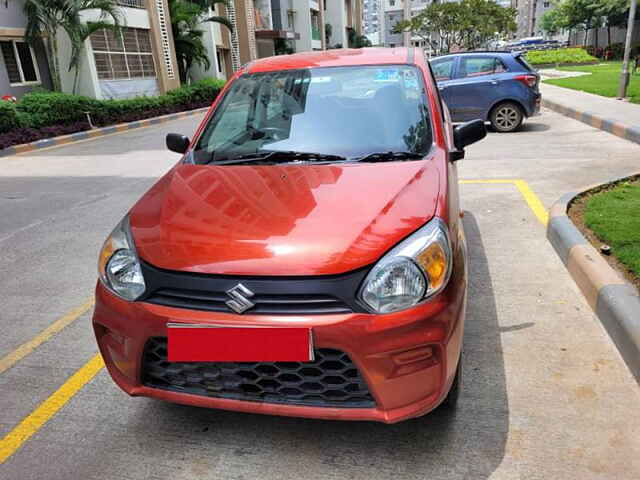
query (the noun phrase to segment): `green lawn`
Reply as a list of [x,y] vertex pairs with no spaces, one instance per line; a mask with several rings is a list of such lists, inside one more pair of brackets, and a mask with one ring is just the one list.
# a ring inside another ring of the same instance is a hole
[[[559,70],[570,71],[592,72],[592,74],[578,77],[545,80],[546,83],[609,97],[615,97],[617,93],[622,62],[607,62],[602,64],[585,66],[567,67],[560,67]],[[636,74],[631,76],[631,78],[627,93],[630,98],[631,102],[640,103],[640,71]]]
[[584,216],[585,224],[603,241],[611,246],[613,254],[634,273],[640,277],[640,181],[623,183],[610,190],[595,195],[587,200]]

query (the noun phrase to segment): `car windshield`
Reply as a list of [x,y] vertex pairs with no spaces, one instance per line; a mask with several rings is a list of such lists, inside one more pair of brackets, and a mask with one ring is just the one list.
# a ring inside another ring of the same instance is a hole
[[234,82],[205,128],[194,149],[195,163],[236,163],[241,158],[272,162],[357,160],[373,154],[402,152],[402,156],[390,155],[389,159],[414,159],[426,156],[432,144],[432,130],[422,76],[414,66],[380,66],[315,68],[243,75]]

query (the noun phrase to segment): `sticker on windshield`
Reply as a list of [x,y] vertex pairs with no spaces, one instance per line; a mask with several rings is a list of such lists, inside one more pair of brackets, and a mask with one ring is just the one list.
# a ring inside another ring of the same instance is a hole
[[416,89],[416,91],[419,87],[417,76],[414,70],[407,70],[405,71],[404,72],[404,79],[405,87],[409,89]]
[[400,81],[400,74],[399,69],[378,69],[375,73],[374,81],[379,82],[396,82]]

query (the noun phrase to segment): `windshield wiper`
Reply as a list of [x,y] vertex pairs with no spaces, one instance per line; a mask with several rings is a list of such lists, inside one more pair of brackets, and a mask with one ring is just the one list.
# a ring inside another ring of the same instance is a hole
[[389,151],[387,152],[373,152],[365,155],[359,158],[354,159],[357,162],[378,162],[398,160],[421,159],[425,156],[417,152],[401,151]]
[[270,162],[277,163],[281,160],[285,162],[291,162],[309,160],[314,159],[320,161],[344,161],[348,159],[338,155],[327,154],[311,152],[285,151],[269,151],[269,152],[245,154],[221,160],[217,160],[211,163],[218,165],[224,165],[248,163],[267,160]]

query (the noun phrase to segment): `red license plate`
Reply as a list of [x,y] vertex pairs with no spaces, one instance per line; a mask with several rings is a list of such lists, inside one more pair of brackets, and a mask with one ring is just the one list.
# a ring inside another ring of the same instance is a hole
[[280,328],[264,327],[224,327],[197,325],[175,324],[168,324],[168,361],[173,362],[264,362],[287,361],[313,361],[313,352],[311,332],[309,328],[284,327]]

